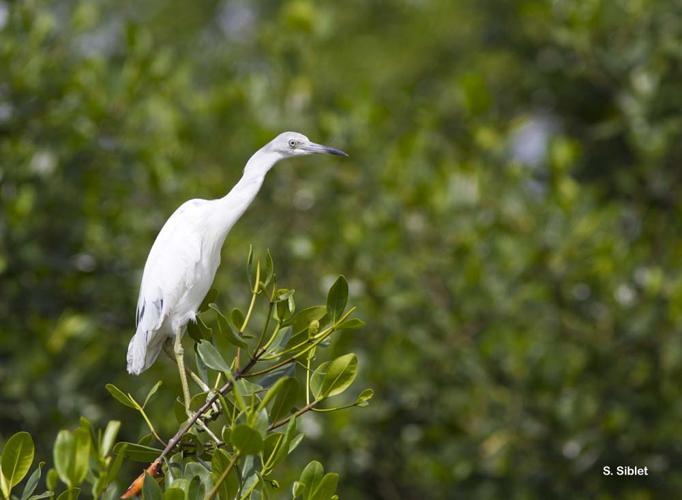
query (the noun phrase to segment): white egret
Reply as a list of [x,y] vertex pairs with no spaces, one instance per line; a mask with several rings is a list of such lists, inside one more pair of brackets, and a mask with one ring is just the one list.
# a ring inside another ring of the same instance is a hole
[[286,158],[317,153],[346,156],[344,152],[334,148],[313,143],[304,135],[294,132],[284,132],[256,152],[247,162],[241,179],[224,197],[212,200],[194,199],[183,203],[169,218],[160,231],[150,251],[143,272],[136,312],[136,332],[129,344],[127,355],[127,369],[129,373],[138,375],[154,363],[167,340],[174,338],[174,353],[180,374],[185,406],[189,406],[189,391],[184,365],[182,335],[188,322],[195,320],[199,307],[210,288],[220,261],[221,248],[229,231],[252,202],[260,189],[267,173],[278,161]]

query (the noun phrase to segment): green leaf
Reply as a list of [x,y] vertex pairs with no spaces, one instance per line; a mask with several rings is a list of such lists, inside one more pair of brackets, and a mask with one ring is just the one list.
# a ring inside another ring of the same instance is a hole
[[112,384],[106,384],[105,387],[108,392],[118,401],[122,404],[133,409],[137,409],[138,407],[131,399],[129,396]]
[[75,444],[75,456],[73,461],[72,476],[71,475],[74,485],[79,485],[84,481],[89,469],[89,460],[91,444],[91,437],[89,432],[82,428],[74,430]]
[[292,497],[295,499],[303,495],[303,494],[305,490],[305,485],[302,483],[298,481],[294,481],[294,482],[292,486]]
[[125,457],[125,451],[127,448],[127,444],[124,443],[115,454],[115,458],[106,472],[106,476],[104,480],[105,484],[104,488],[116,480],[124,459]]
[[295,289],[278,289],[274,297],[274,301],[276,304],[275,313],[275,319],[279,320],[283,324],[287,324],[287,319],[291,317],[295,310],[295,301],[294,299]]
[[298,446],[304,437],[304,433],[300,433],[298,434],[292,438],[287,449],[287,454],[291,454]]
[[274,432],[269,434],[264,441],[263,456],[266,463],[271,467],[275,465],[276,458],[286,440],[284,433]]
[[351,318],[343,321],[336,326],[336,330],[349,329],[359,329],[365,327],[365,322],[357,318]]
[[205,312],[210,306],[210,304],[214,302],[218,295],[218,291],[212,287],[207,293],[201,304],[199,308],[199,312]]
[[[186,495],[183,489],[176,487],[170,487],[166,489],[163,495],[163,500],[186,500]],[[227,497],[219,497],[222,498],[229,498]]]
[[203,340],[210,340],[212,336],[212,330],[208,327],[206,325],[201,319],[198,315],[195,321],[189,321],[187,324],[187,333],[195,342],[199,342]]
[[229,375],[232,381],[233,388],[232,392],[235,403],[240,412],[247,412],[247,407],[243,397],[244,392],[240,383],[243,379],[238,380],[240,381],[235,381],[230,372]]
[[337,473],[326,473],[310,496],[310,500],[330,500],[335,493],[337,488],[339,476]]
[[233,325],[237,330],[241,332],[245,321],[244,315],[238,308],[234,308],[231,313],[231,320]]
[[158,484],[155,479],[150,476],[149,474],[145,473],[142,490],[142,496],[144,500],[162,500],[162,495],[161,490]]
[[290,414],[292,408],[295,404],[298,392],[298,383],[296,379],[292,377],[287,377],[279,380],[276,385],[281,383],[281,385],[277,392],[277,394],[273,404],[270,410],[270,417],[272,422],[276,422],[286,417]]
[[247,344],[245,340],[232,329],[229,322],[226,317],[222,314],[215,304],[210,304],[209,307],[214,310],[217,314],[219,331],[229,343],[242,348],[246,348]]
[[249,244],[249,250],[247,258],[246,267],[247,277],[250,285],[252,290],[255,279],[255,272],[253,264],[253,246]]
[[34,458],[35,448],[31,435],[27,432],[21,431],[11,436],[5,444],[0,462],[0,466],[2,473],[2,489],[5,497],[9,498],[11,490],[24,478],[29,471]]
[[313,306],[301,310],[294,315],[291,320],[292,330],[294,335],[307,330],[312,321],[319,321],[327,314],[327,308],[324,306]]
[[142,408],[145,408],[147,404],[153,395],[157,392],[162,383],[160,379],[150,390],[147,395],[142,405]]
[[46,476],[46,485],[49,491],[50,490],[55,490],[59,479],[59,475],[56,469],[54,468],[50,468]]
[[353,352],[339,357],[332,361],[323,363],[315,370],[311,378],[311,389],[316,399],[326,398],[340,394],[346,390],[353,382],[357,374],[357,357]]
[[72,432],[65,430],[60,431],[57,437],[54,448],[54,455],[55,467],[61,480],[71,488],[81,484],[84,480],[88,472],[91,439],[87,430],[80,428]]
[[217,350],[213,344],[207,341],[201,341],[197,346],[198,352],[202,360],[208,368],[223,372],[230,372],[230,367]]
[[[218,488],[217,497],[223,499],[231,499],[235,497],[239,489],[239,480],[237,474],[237,469],[233,468],[226,478],[221,482]],[[213,454],[211,465],[211,475],[213,484],[217,484],[220,478],[229,465],[231,460],[227,453],[223,450],[219,449]]]
[[135,443],[125,442],[119,442],[114,447],[114,453],[123,453],[125,457],[137,462],[150,462],[156,459],[161,454],[162,450]]
[[[188,480],[184,478],[177,478],[172,481],[171,486],[171,487],[176,488],[182,490],[185,495],[185,498],[187,498],[187,492],[189,488],[189,480]],[[192,499],[187,499],[190,500]]]
[[199,476],[194,476],[190,481],[188,489],[188,498],[193,499],[200,499],[204,498],[206,492],[204,484]]
[[312,498],[312,494],[322,479],[324,472],[324,468],[320,462],[313,460],[305,467],[298,481],[304,485],[302,493],[304,499],[307,500]]
[[244,455],[252,455],[260,452],[263,448],[263,439],[258,431],[244,424],[240,424],[233,428],[230,437],[232,444]]
[[268,390],[265,395],[260,402],[255,412],[259,412],[265,408],[269,403],[278,393],[284,386],[288,378],[284,377],[277,380]]
[[291,289],[281,288],[276,291],[274,299],[275,302],[288,302],[288,299],[292,297],[295,293],[295,289]]
[[345,277],[339,275],[339,277],[330,289],[327,298],[327,309],[333,324],[343,313],[347,304],[348,294],[348,285]]
[[21,500],[27,500],[32,495],[36,488],[40,480],[42,473],[42,467],[44,466],[44,462],[40,462],[37,467],[34,471],[29,477],[21,495]]
[[265,258],[265,262],[262,273],[262,277],[261,282],[262,280],[264,286],[268,286],[274,276],[274,265],[272,257],[269,249],[268,248]]
[[72,486],[71,473],[73,458],[75,451],[75,439],[72,433],[67,430],[63,430],[59,432],[55,442],[53,453],[55,468],[61,480],[69,486]]
[[79,496],[80,492],[80,488],[76,488],[74,487],[68,489],[60,494],[57,498],[57,500],[76,500]]
[[200,477],[202,481],[206,483],[210,483],[210,472],[208,468],[199,462],[188,462],[185,466],[184,477],[190,480],[196,476]]
[[367,388],[360,393],[356,400],[355,404],[359,407],[363,407],[368,406],[369,402],[374,396],[374,392],[372,388]]
[[53,498],[55,493],[49,490],[42,493],[33,495],[27,500],[39,500],[45,498]]
[[116,437],[119,431],[121,425],[121,421],[109,421],[105,429],[102,439],[100,449],[100,458],[105,459],[115,443]]

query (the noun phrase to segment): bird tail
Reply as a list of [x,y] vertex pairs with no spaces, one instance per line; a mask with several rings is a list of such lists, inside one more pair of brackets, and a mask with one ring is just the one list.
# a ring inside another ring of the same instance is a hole
[[138,329],[129,344],[127,354],[127,371],[131,374],[138,375],[150,367],[156,360],[163,346],[164,336],[158,332],[145,330]]

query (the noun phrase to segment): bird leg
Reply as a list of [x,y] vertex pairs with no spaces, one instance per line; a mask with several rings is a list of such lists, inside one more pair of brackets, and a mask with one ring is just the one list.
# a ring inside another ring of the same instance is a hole
[[[190,377],[199,387],[203,392],[209,393],[211,389],[195,372],[185,367],[185,372],[186,376]],[[166,354],[171,360],[175,360],[174,350],[171,346],[175,341],[169,336],[163,345],[163,349]],[[216,403],[211,407],[215,413],[219,413],[221,407]],[[192,415],[187,415],[191,418]]]
[[184,363],[184,350],[182,346],[182,331],[175,331],[174,350],[175,359],[177,363],[183,392],[183,397],[186,413],[190,415],[190,403],[191,399],[185,366]]

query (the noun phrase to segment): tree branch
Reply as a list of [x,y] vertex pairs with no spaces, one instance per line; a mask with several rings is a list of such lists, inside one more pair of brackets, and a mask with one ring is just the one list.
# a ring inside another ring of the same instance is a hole
[[[206,401],[176,433],[168,442],[162,452],[142,474],[132,483],[121,497],[121,499],[125,499],[130,498],[140,493],[143,484],[145,472],[154,478],[159,476],[161,468],[161,464],[166,457],[174,450],[182,438],[213,404],[217,402],[220,397],[225,395],[232,389],[233,381],[228,381],[220,388],[216,394]],[[239,380],[255,365],[263,351],[260,351],[255,354],[244,367],[238,370],[234,376],[234,381]]]

